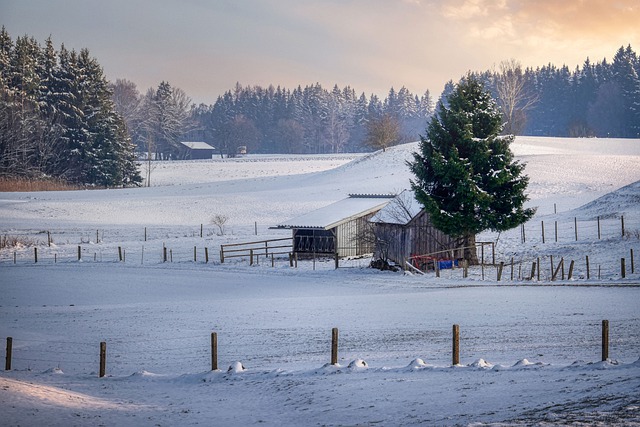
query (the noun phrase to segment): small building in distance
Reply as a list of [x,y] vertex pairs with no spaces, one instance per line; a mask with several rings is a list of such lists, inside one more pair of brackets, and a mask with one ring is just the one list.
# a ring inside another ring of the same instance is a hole
[[333,256],[337,254],[339,257],[358,256],[373,253],[374,249],[374,243],[370,238],[370,219],[392,199],[394,195],[358,195],[354,194],[345,199],[279,224],[275,228],[292,229],[293,245],[293,252],[297,254],[320,255]]
[[211,159],[214,154],[215,148],[208,144],[204,142],[198,141],[190,141],[186,142],[180,142],[181,146],[179,159],[184,160]]

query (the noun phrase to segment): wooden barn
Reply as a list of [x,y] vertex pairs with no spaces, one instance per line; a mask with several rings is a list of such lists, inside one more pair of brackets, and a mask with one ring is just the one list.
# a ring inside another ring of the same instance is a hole
[[293,251],[298,254],[319,255],[338,255],[339,257],[356,256],[367,254],[374,252],[374,242],[366,238],[367,232],[371,225],[369,221],[372,217],[393,199],[393,195],[350,195],[349,197],[340,201],[277,225],[275,228],[291,229],[293,234]]
[[181,145],[179,158],[182,160],[211,159],[214,154],[215,148],[208,144],[204,142],[198,141],[189,141],[187,142],[180,142]]
[[[423,269],[436,259],[462,258],[462,251],[457,249],[461,246],[458,240],[434,228],[429,219],[429,215],[415,199],[412,191],[405,190],[397,196],[375,215],[371,218],[376,242],[375,256],[379,259],[392,261],[404,268],[407,261],[411,262],[415,267]],[[431,257],[418,257],[433,254]],[[446,253],[439,251],[451,251]]]

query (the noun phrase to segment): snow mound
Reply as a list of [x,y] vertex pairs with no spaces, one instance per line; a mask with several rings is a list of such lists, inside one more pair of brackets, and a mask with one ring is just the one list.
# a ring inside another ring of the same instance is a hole
[[227,371],[227,373],[233,373],[231,374],[240,373],[246,371],[246,369],[242,363],[238,361],[236,361],[230,365]]
[[349,363],[348,368],[349,369],[353,371],[368,369],[368,365],[367,362],[361,359],[356,359]]
[[53,368],[50,368],[43,372],[45,374],[64,374],[63,370],[61,368],[57,367]]
[[469,367],[480,368],[489,368],[487,369],[493,368],[494,365],[488,362],[481,358],[474,362],[468,365]]
[[425,362],[420,358],[415,358],[417,359],[412,360],[407,367],[408,369],[413,370],[419,369],[423,368],[427,366]]
[[518,361],[512,366],[515,368],[528,368],[541,367],[545,366],[545,364],[541,362],[530,362],[529,360],[525,358]]

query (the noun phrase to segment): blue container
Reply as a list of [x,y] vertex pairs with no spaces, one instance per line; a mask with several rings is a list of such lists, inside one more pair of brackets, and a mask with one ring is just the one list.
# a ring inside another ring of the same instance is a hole
[[457,268],[458,264],[457,260],[440,260],[439,259],[438,264],[439,269],[450,269],[455,265]]

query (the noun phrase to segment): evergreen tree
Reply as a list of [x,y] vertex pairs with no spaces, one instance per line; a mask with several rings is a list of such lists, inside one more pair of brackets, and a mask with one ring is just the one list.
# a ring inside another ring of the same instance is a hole
[[[492,96],[477,79],[470,75],[460,82],[446,99],[447,103],[439,102],[436,116],[432,118],[427,128],[427,135],[420,140],[420,151],[414,154],[414,160],[408,163],[415,177],[411,184],[417,200],[423,204],[436,228],[452,236],[460,238],[465,247],[474,247],[475,235],[484,230],[504,231],[523,223],[532,217],[536,210],[523,208],[527,197],[524,192],[528,183],[528,177],[522,174],[524,165],[514,160],[509,145],[513,140],[513,136],[500,136],[503,126],[501,112]],[[476,262],[475,249],[465,249],[465,258],[472,262]]]

